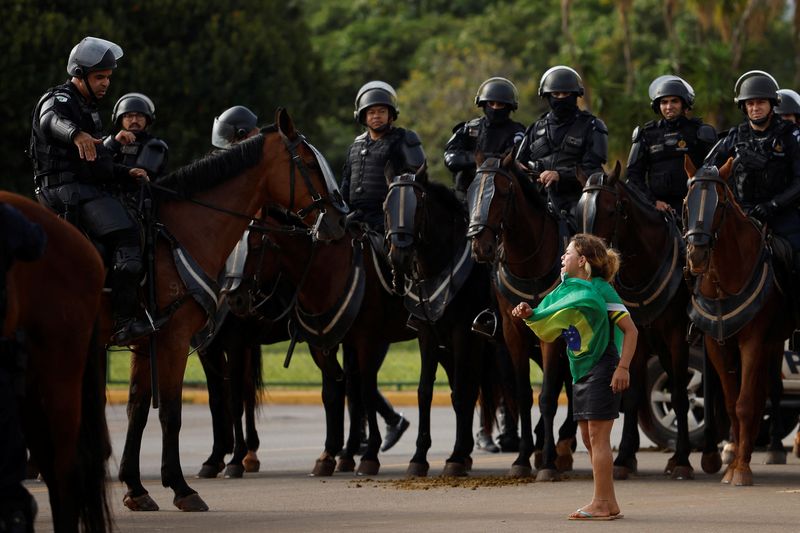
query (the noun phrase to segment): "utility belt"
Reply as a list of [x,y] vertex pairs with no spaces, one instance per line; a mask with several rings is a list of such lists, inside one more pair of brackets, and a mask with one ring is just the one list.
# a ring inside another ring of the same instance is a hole
[[46,188],[58,186],[64,184],[77,182],[74,172],[57,172],[55,173],[35,176],[34,180],[37,187]]

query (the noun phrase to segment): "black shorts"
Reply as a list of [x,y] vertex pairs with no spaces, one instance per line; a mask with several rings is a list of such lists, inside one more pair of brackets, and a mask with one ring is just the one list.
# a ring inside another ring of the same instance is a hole
[[619,362],[619,358],[614,351],[606,351],[589,373],[584,376],[577,382],[573,384],[573,420],[612,420],[619,417],[621,394],[612,392],[611,385],[612,376]]

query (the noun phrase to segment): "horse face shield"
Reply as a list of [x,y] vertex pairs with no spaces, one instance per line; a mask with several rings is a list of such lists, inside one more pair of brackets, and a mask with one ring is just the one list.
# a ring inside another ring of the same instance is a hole
[[308,174],[308,168],[293,146],[286,144],[292,156],[292,165],[298,169],[305,183],[308,192],[312,200],[311,204],[298,211],[298,215],[304,219],[313,211],[319,211],[316,219],[309,232],[315,241],[333,241],[345,236],[345,218],[349,210],[343,199],[329,164],[322,154],[301,135],[299,143],[311,151],[315,159],[315,165],[321,174],[325,195],[319,194],[316,190]]
[[687,250],[687,257],[692,272],[698,272],[706,266],[710,251],[713,245],[715,236],[714,224],[717,208],[720,203],[720,198],[717,185],[725,185],[719,176],[719,170],[715,167],[701,167],[693,178],[689,179],[688,190],[684,207],[684,225],[688,230],[686,234]]
[[415,174],[408,173],[395,177],[390,185],[384,204],[386,228],[385,238],[389,248],[389,258],[394,270],[399,273],[405,274],[409,272],[413,248],[417,233],[417,210],[420,203],[417,196],[417,190],[420,186],[415,180]]

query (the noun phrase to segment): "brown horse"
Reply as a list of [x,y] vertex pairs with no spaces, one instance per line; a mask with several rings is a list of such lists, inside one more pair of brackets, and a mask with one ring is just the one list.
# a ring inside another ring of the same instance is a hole
[[[157,305],[159,310],[168,310],[172,318],[155,334],[160,418],[163,433],[162,483],[174,491],[176,508],[187,511],[203,511],[209,508],[186,482],[181,469],[178,443],[181,420],[182,384],[191,337],[207,321],[207,313],[190,295],[176,266],[175,256],[185,264],[190,255],[205,278],[216,279],[230,253],[257,211],[268,201],[278,202],[299,213],[308,223],[319,238],[335,238],[342,234],[344,213],[338,208],[335,186],[324,174],[318,154],[296,130],[289,114],[279,108],[275,124],[262,130],[260,134],[225,151],[212,154],[159,180],[156,186],[179,193],[165,193],[158,210],[160,223],[172,236],[171,243],[159,238],[155,252]],[[150,362],[146,342],[134,347],[128,408],[129,425],[118,477],[129,487],[123,503],[132,510],[157,510],[158,506],[149,496],[140,479],[139,458],[142,435],[147,419],[151,396]],[[176,242],[183,247],[179,250],[170,248]]]
[[794,325],[789,301],[775,281],[773,258],[766,244],[766,231],[759,223],[745,215],[727,184],[733,163],[730,159],[721,169],[705,166],[698,169],[686,161],[687,175],[691,177],[684,207],[684,225],[686,229],[688,270],[695,278],[689,316],[705,334],[705,346],[709,357],[721,379],[727,413],[731,421],[735,455],[721,481],[738,485],[753,485],[750,461],[769,389],[768,373],[771,365],[779,365],[785,341],[791,333]]
[[105,416],[104,377],[101,371],[105,355],[94,328],[100,307],[104,276],[102,260],[95,249],[79,231],[33,201],[11,193],[1,192],[0,200],[16,207],[30,220],[41,225],[47,237],[44,255],[34,262],[14,264],[7,277],[8,304],[3,336],[13,337],[19,332],[20,348],[27,356],[26,392],[22,408],[24,431],[31,456],[47,484],[55,531],[77,532],[80,520],[85,531],[106,531],[111,527],[105,489],[107,462],[111,448]]
[[621,267],[615,281],[615,286],[641,332],[631,368],[633,386],[625,393],[623,404],[625,413],[622,439],[614,466],[614,478],[625,479],[636,470],[636,454],[639,444],[637,413],[643,399],[647,362],[651,353],[656,353],[670,377],[672,385],[671,400],[676,416],[678,435],[675,454],[669,459],[665,472],[675,479],[693,479],[693,470],[689,461],[690,447],[688,417],[689,403],[687,394],[689,346],[686,340],[688,321],[686,309],[690,296],[682,274],[685,257],[685,246],[674,216],[659,211],[635,188],[620,179],[621,169],[618,161],[612,174],[596,173],[588,178],[578,205],[578,219],[581,230],[600,236],[622,254]]
[[482,163],[468,191],[470,222],[469,236],[473,240],[472,251],[478,261],[494,263],[493,283],[503,321],[503,334],[512,359],[517,383],[518,406],[521,418],[521,440],[519,452],[510,472],[512,476],[529,476],[532,472],[530,457],[534,450],[531,422],[532,392],[529,376],[529,358],[535,358],[543,370],[543,382],[539,400],[544,430],[544,442],[542,446],[542,463],[537,474],[537,480],[560,479],[559,471],[571,469],[577,423],[572,419],[571,402],[566,422],[560,428],[558,446],[552,430],[562,384],[570,397],[572,384],[562,339],[554,343],[541,343],[541,359],[536,348],[536,338],[523,322],[512,317],[511,309],[523,300],[534,306],[559,283],[560,262],[568,237],[563,223],[548,211],[547,201],[527,177],[518,177],[512,153],[501,160],[491,158]]

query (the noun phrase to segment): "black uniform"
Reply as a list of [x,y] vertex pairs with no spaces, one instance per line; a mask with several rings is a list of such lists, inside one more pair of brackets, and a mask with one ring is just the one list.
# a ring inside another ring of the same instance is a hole
[[357,210],[361,212],[360,220],[382,233],[384,225],[383,203],[388,192],[388,186],[384,171],[386,164],[391,161],[395,174],[415,172],[425,163],[425,155],[419,138],[414,131],[391,127],[387,133],[377,140],[372,140],[367,131],[358,136],[350,147],[344,168],[341,189],[343,198],[353,211]]
[[[20,363],[14,339],[0,339],[0,436],[0,521],[0,531],[32,531],[33,516],[35,512],[35,505],[30,495],[21,484],[25,477],[26,465],[26,449],[18,413],[18,398],[24,391],[24,364]],[[29,261],[37,259],[44,252],[45,234],[40,226],[29,221],[16,209],[6,204],[0,204],[0,323],[5,324],[6,308],[6,289],[5,276],[15,259]]]
[[797,209],[800,202],[800,131],[791,123],[773,116],[767,130],[757,131],[750,127],[749,121],[731,129],[726,136],[716,144],[706,159],[706,163],[721,167],[730,157],[734,157],[733,168],[730,185],[738,201],[746,211],[759,215],[764,212],[766,221],[775,232],[789,241],[796,254],[800,251],[800,214]]
[[157,178],[165,174],[168,158],[168,144],[161,139],[155,137],[146,131],[135,132],[136,141],[125,145],[118,142],[113,135],[107,136],[103,143],[112,154],[114,162],[130,168],[142,168],[146,170],[151,180]]
[[604,122],[587,111],[578,110],[564,119],[559,119],[553,111],[546,113],[527,129],[516,156],[518,162],[531,168],[536,179],[544,170],[556,170],[559,174],[559,179],[555,186],[556,198],[562,211],[571,213],[581,194],[582,186],[576,176],[576,167],[580,166],[586,176],[602,171],[602,165],[607,161],[608,143],[608,131]]
[[658,200],[668,203],[679,214],[687,191],[687,177],[684,168],[684,156],[688,154],[695,166],[699,167],[718,138],[714,128],[698,119],[681,116],[671,121],[664,119],[647,122],[642,128],[637,127],[633,133],[633,142],[627,166],[627,176],[629,181],[639,189],[654,203]]
[[476,168],[475,155],[478,151],[487,157],[499,157],[515,146],[524,136],[525,128],[522,124],[509,119],[498,123],[493,123],[485,115],[466,122],[459,123],[453,130],[453,135],[446,144],[444,156],[445,166],[454,174],[455,190],[463,197],[475,175]]
[[113,162],[111,153],[101,144],[96,145],[97,159],[91,162],[81,159],[77,148],[72,141],[82,131],[98,138],[103,126],[95,104],[86,100],[71,81],[49,90],[42,97],[34,110],[32,124],[31,146],[38,200],[84,230],[100,247],[104,259],[113,266],[113,307],[118,319],[135,315],[136,303],[136,284],[142,271],[142,262],[138,224],[128,212],[120,200],[111,194],[121,184],[129,183],[134,179],[129,176],[130,168]]

